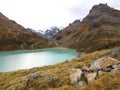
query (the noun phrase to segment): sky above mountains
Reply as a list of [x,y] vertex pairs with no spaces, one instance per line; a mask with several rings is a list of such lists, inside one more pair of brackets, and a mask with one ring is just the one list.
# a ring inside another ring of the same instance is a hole
[[26,28],[32,28],[36,30],[43,30],[51,27],[52,26],[64,27],[68,25],[76,19],[83,19],[89,12],[89,11],[92,7],[94,5],[101,3],[106,3],[110,6],[120,10],[120,0],[0,0],[0,13],[1,11],[4,15],[20,24]]

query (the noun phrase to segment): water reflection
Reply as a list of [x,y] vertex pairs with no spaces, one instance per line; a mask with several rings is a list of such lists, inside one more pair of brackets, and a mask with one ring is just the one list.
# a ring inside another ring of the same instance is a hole
[[26,51],[14,52],[10,52],[0,53],[0,72],[4,72],[9,71],[21,69],[31,68],[34,67],[47,65],[54,64],[60,62],[62,62],[66,60],[69,60],[77,56],[77,52],[75,50],[69,49],[54,49],[56,48],[52,49],[38,50],[37,51],[35,50]]

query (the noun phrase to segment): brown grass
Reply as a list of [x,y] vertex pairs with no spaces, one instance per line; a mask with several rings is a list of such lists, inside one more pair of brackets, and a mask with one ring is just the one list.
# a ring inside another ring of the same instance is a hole
[[[112,56],[110,52],[115,49],[110,49],[112,50],[106,50],[98,51],[91,53],[85,55],[81,57],[77,57],[77,58],[70,61],[68,61],[54,65],[47,66],[34,68],[33,69],[23,70],[16,71],[12,72],[4,73],[0,73],[0,89],[5,88],[2,90],[8,90],[16,86],[17,90],[47,90],[45,89],[52,90],[76,90],[76,89],[75,87],[70,84],[70,80],[69,76],[71,69],[75,67],[80,68],[85,65],[88,66],[94,61],[98,58],[104,56]],[[90,90],[92,89],[97,90],[99,88],[101,90],[111,90],[120,88],[119,83],[120,85],[120,80],[119,76],[120,74],[112,75],[114,74],[106,74],[100,78],[96,80],[92,83],[91,84],[80,87],[78,87],[77,90]],[[45,77],[57,77],[56,81],[46,82],[44,82],[40,84],[38,83]],[[34,73],[39,73],[40,75],[40,76],[36,78],[32,81],[26,82],[26,81],[29,77],[29,76],[33,74]],[[117,55],[115,58],[118,59]],[[108,83],[106,82],[111,81]],[[61,82],[62,80],[62,84]]]
[[55,45],[51,42],[50,42],[46,39],[45,39],[37,34],[31,31],[26,30],[25,28],[18,24],[14,21],[10,20],[6,17],[0,13],[0,51],[16,50],[27,49],[38,49],[50,47],[52,47]]

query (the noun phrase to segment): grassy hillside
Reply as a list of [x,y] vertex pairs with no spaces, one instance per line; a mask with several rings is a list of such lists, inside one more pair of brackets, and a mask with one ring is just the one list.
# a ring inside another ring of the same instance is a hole
[[91,52],[98,50],[106,49],[115,47],[116,46],[120,46],[120,11],[118,10],[116,10],[110,7],[105,4],[98,4],[100,5],[95,5],[90,11],[88,15],[84,18],[82,22],[75,24],[71,26],[69,26],[60,32],[55,36],[53,38],[59,42],[62,46],[67,47],[74,48],[78,50],[78,51]]
[[53,45],[52,43],[48,42],[49,41],[45,39],[33,32],[26,30],[25,28],[18,24],[14,21],[10,20],[1,13],[0,14],[0,51],[12,50],[25,49],[34,49],[41,48],[52,47]]

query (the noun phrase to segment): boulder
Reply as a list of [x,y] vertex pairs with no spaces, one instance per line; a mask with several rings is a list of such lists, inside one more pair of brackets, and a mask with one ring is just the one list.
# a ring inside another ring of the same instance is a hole
[[79,82],[82,75],[82,71],[79,69],[75,69],[74,67],[71,71],[70,75],[71,83],[72,84],[74,85],[75,84]]
[[88,83],[89,83],[93,82],[96,78],[97,76],[97,72],[94,72],[90,73],[85,73],[85,77],[87,78]]
[[89,71],[89,68],[87,66],[83,66],[81,70],[84,71]]
[[90,69],[91,70],[99,70],[113,65],[119,64],[120,62],[119,60],[109,57],[104,57],[100,58],[96,60],[91,64]]
[[28,77],[28,81],[32,81],[41,76],[40,74],[36,72],[37,73],[33,73]]

